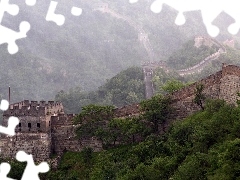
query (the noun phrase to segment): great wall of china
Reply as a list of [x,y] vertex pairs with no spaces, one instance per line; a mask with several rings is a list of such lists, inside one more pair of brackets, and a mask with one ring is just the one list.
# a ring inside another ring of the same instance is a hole
[[[218,51],[210,55],[201,61],[197,64],[191,67],[185,69],[175,70],[180,76],[185,76],[197,73],[199,73],[208,65],[213,61],[219,58],[221,54],[222,54],[226,53],[226,49],[224,45],[223,45],[217,41],[211,38],[209,38],[200,36],[195,38],[195,45],[197,48],[203,45],[210,46],[215,45],[219,48]],[[154,86],[152,81],[154,73],[154,69],[158,68],[162,68],[163,69],[167,72],[171,70],[173,71],[174,70],[170,68],[163,62],[150,62],[150,61],[143,64],[142,65],[144,75],[145,87],[145,96],[147,99],[152,97],[154,94]],[[235,45],[231,44],[229,45],[226,41],[226,45],[232,46],[233,47]]]
[[[215,73],[201,80],[179,90],[169,95],[171,98],[171,106],[175,109],[173,115],[175,119],[182,119],[195,112],[201,109],[193,101],[195,94],[196,84],[203,84],[204,88],[203,92],[207,98],[216,99],[224,99],[227,103],[236,105],[236,100],[239,98],[237,94],[240,90],[240,67],[233,65],[228,65],[223,64],[222,70]],[[124,117],[137,115],[141,112],[138,104],[134,104],[118,108],[115,112],[115,117]]]
[[[85,147],[90,147],[97,151],[102,150],[102,143],[93,137],[89,139],[77,139],[74,131],[78,125],[74,125],[72,121],[73,115],[72,114],[68,115],[64,114],[62,103],[50,101],[47,102],[43,101],[38,102],[26,100],[18,103],[11,104],[9,109],[4,112],[2,124],[6,127],[9,116],[16,116],[19,118],[20,122],[16,129],[16,135],[12,137],[1,135],[0,148],[0,153],[2,157],[11,158],[13,159],[18,150],[23,150],[28,153],[33,155],[34,159],[38,162],[44,160],[48,161],[55,168],[64,151],[80,151]],[[174,108],[173,117],[170,121],[184,118],[200,109],[193,101],[195,94],[195,89],[197,84],[204,84],[204,93],[208,98],[219,99],[223,99],[228,103],[235,104],[238,98],[237,93],[240,92],[240,67],[229,65],[230,66],[223,65],[222,70],[169,95],[171,98],[171,106]],[[145,77],[147,97],[148,99],[154,94],[153,89],[152,78],[154,68],[161,67],[167,71],[170,69],[162,62],[151,62],[143,64],[143,69]],[[180,75],[185,75],[201,71],[208,63],[217,58],[226,51],[224,46],[213,40],[211,43],[216,43],[220,47],[218,51],[206,58],[196,65],[186,69],[178,70]],[[129,117],[141,114],[140,108],[139,104],[132,104],[114,110],[114,117]],[[104,12],[109,13],[117,18],[123,19],[133,26],[138,27],[137,29],[144,34],[146,34],[139,26],[126,17],[124,17],[103,6]],[[155,57],[149,45],[145,44],[150,43],[147,35],[142,42],[148,53],[149,57]],[[198,43],[194,44],[197,46],[208,41],[203,41],[200,36]],[[58,154],[56,158],[50,160],[50,156],[54,153]]]
[[[20,122],[16,129],[16,135],[12,137],[1,135],[0,148],[0,153],[2,157],[13,158],[18,150],[23,150],[32,155],[36,161],[48,160],[54,167],[64,151],[80,151],[85,147],[90,147],[94,149],[94,151],[98,151],[102,150],[102,146],[101,141],[99,141],[93,137],[89,139],[80,139],[75,136],[74,129],[78,126],[74,125],[72,121],[73,115],[65,115],[63,111],[63,107],[61,103],[51,101],[47,102],[43,101],[39,102],[33,101],[32,102],[26,101],[22,101],[22,102],[11,104],[9,110],[5,111],[3,115],[3,120],[2,124],[6,126],[8,122],[8,118],[13,115],[19,118]],[[204,84],[204,89],[203,93],[209,98],[216,99],[224,99],[227,103],[236,104],[236,100],[238,99],[237,93],[240,92],[240,67],[229,65],[223,65],[222,70],[184,88],[169,95],[171,97],[171,101],[170,105],[175,109],[172,115],[173,118],[168,120],[165,126],[175,120],[184,118],[201,109],[193,101],[195,94],[196,84]],[[114,110],[114,117],[127,117],[136,116],[142,113],[139,104],[134,104],[126,106]],[[51,153],[56,153],[58,156],[54,159],[50,160]]]
[[[138,32],[138,39],[145,49],[148,55],[149,59],[149,61],[142,64],[144,74],[145,88],[145,96],[147,99],[153,96],[154,92],[154,86],[152,81],[154,73],[154,69],[158,68],[158,67],[162,68],[167,72],[172,69],[168,67],[162,62],[158,62],[154,61],[155,57],[155,54],[153,50],[152,46],[148,37],[148,33],[144,30],[140,24],[134,21],[129,17],[124,15],[122,15],[116,12],[110,8],[109,7],[107,3],[102,3],[95,5],[94,11],[100,11],[100,12],[109,14],[113,17],[115,18],[124,20]],[[222,44],[215,40],[211,38],[208,38],[200,36],[195,38],[195,45],[196,47],[200,47],[201,45],[212,46],[213,44],[219,47],[218,51],[212,54],[205,58],[197,64],[191,67],[190,67],[183,69],[175,70],[180,76],[184,76],[189,75],[196,73],[200,73],[210,62],[219,58],[221,54],[226,53],[226,48]],[[225,43],[228,45],[233,46],[234,46],[234,42],[230,41]]]

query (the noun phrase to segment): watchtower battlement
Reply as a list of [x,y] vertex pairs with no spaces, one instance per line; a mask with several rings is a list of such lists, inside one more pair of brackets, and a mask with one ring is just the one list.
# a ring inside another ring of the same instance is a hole
[[64,113],[63,106],[61,102],[47,101],[33,101],[25,100],[17,103],[11,104],[8,110],[4,111],[3,116],[3,120],[2,124],[6,126],[7,126],[8,122],[8,118],[11,116],[14,116],[19,118],[19,124],[16,128],[16,132],[23,132],[27,133],[40,132],[49,132],[51,128],[51,123],[52,117],[58,116],[60,115],[64,115]]
[[54,116],[58,114],[64,114],[62,102],[46,101],[48,102],[44,101],[37,102],[39,101],[34,101],[24,100],[24,101],[12,104],[11,103],[8,110],[4,111],[3,116],[18,116],[16,117],[23,116],[43,116],[48,115],[46,116],[52,115]]

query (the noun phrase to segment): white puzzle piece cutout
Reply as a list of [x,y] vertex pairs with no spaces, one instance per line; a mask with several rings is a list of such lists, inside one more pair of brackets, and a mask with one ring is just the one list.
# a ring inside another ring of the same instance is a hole
[[11,116],[8,120],[8,127],[6,127],[0,126],[0,133],[6,134],[7,135],[14,136],[15,134],[15,129],[16,127],[19,123],[19,119],[16,117]]
[[36,4],[36,0],[25,0],[25,3],[29,6],[34,6]]
[[1,99],[0,110],[5,111],[9,108],[9,102],[8,101],[3,99],[2,101]]
[[16,155],[16,159],[20,162],[27,162],[27,165],[22,176],[21,180],[40,180],[39,176],[37,175],[40,173],[45,173],[49,171],[49,164],[48,166],[47,162],[42,162],[38,165],[36,166],[34,162],[33,158],[31,154],[30,155],[26,153],[23,151],[18,151],[18,153]]
[[229,34],[230,33],[234,35],[237,34],[240,28],[240,1],[234,0],[209,0],[211,1],[205,0],[156,0],[152,3],[151,8],[151,10],[155,13],[160,13],[162,9],[162,4],[166,4],[172,7],[178,11],[179,12],[176,18],[175,23],[178,25],[183,25],[186,21],[184,16],[183,13],[186,12],[190,11],[201,10],[202,18],[207,30],[210,36],[215,37],[219,34],[219,29],[218,27],[213,25],[212,23],[217,17],[220,13],[224,11],[225,12],[233,18],[235,19],[235,23],[234,23],[228,27]]
[[[15,129],[16,127],[19,123],[19,119],[16,117],[11,116],[8,120],[8,127],[4,127],[0,125],[0,133],[6,134],[7,135],[14,136],[15,134]],[[8,109],[9,107],[9,102],[6,100],[1,100],[0,109],[0,110],[4,111]]]
[[13,4],[9,4],[9,0],[1,0],[0,5],[0,23],[1,23],[5,12],[9,13],[10,15],[15,16],[19,13],[19,7],[17,5]]
[[[11,54],[16,54],[14,53],[18,52],[18,47],[15,41],[19,39],[21,39],[27,37],[27,33],[30,29],[30,24],[27,22],[21,22],[19,28],[19,32],[16,32],[6,27],[1,25],[2,20],[5,12],[6,12],[13,16],[17,15],[19,12],[19,8],[17,5],[13,4],[9,4],[9,0],[1,0],[0,5],[0,44],[8,43],[8,52]],[[27,3],[31,4],[30,1],[30,0],[26,0]],[[35,0],[32,0],[33,1]]]
[[72,7],[71,12],[72,15],[76,16],[80,16],[82,13],[82,9],[77,7]]
[[9,163],[1,163],[0,166],[0,180],[14,180],[14,179],[7,177],[7,176],[10,171],[11,167]]
[[30,24],[28,22],[24,21],[20,23],[19,30],[21,31],[17,32],[16,32],[4,26],[0,25],[0,44],[8,43],[8,51],[10,54],[14,54],[18,52],[19,49],[15,41],[18,39],[26,38],[27,37],[27,33],[30,29]]
[[54,1],[51,1],[46,17],[46,21],[52,21],[54,22],[59,26],[63,25],[65,21],[65,17],[63,15],[59,14],[55,14],[55,12],[58,2]]

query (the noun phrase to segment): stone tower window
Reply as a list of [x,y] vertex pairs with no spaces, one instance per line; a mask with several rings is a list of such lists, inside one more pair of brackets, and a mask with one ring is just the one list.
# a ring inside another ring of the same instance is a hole
[[40,128],[40,123],[37,123],[37,127]]
[[19,125],[19,131],[21,131],[21,123],[19,123],[18,127]]
[[28,123],[28,126],[30,132],[31,127],[31,123]]

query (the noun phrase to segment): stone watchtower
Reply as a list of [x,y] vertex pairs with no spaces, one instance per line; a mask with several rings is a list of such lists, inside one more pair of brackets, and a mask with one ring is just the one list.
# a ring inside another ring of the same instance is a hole
[[0,156],[7,158],[15,158],[16,153],[20,150],[23,150],[28,153],[33,155],[36,161],[46,160],[50,157],[52,145],[51,138],[51,121],[54,116],[64,115],[63,107],[62,103],[51,101],[46,102],[44,101],[36,102],[38,101],[31,101],[25,100],[18,103],[11,104],[8,110],[3,113],[3,118],[2,125],[7,127],[9,117],[14,116],[19,118],[19,123],[15,130],[16,134],[15,136],[9,137],[5,135],[1,135],[0,148]]
[[8,110],[4,112],[3,117],[3,125],[7,127],[8,119],[10,116],[14,116],[19,118],[20,122],[15,131],[21,133],[49,133],[51,128],[51,117],[53,116],[57,116],[60,114],[64,114],[63,107],[62,103],[52,101],[44,102],[46,101],[41,101],[38,103],[37,101],[33,101],[29,102],[28,99],[18,103],[12,104],[11,104]]
[[60,155],[65,151],[81,151],[85,147],[91,147],[94,151],[98,151],[102,149],[102,144],[98,141],[94,139],[86,139],[80,140],[75,138],[75,127],[72,120],[75,114],[64,114],[63,106],[61,102],[47,101],[39,101],[41,102],[24,100],[24,101],[17,103],[11,104],[8,110],[4,112],[3,116],[3,120],[1,125],[8,126],[8,121],[9,117],[13,116],[18,117],[20,122],[15,129],[16,135],[11,137],[5,135],[1,135],[0,148],[0,156],[3,158],[10,158],[15,159],[16,154],[19,150],[23,150],[27,153],[33,155],[34,160],[38,162],[43,161],[47,161],[50,159],[50,155],[53,153]]

